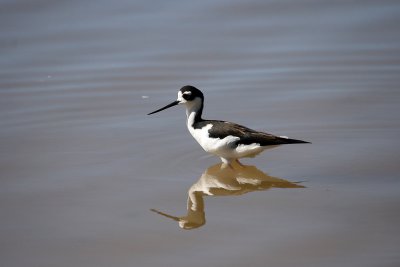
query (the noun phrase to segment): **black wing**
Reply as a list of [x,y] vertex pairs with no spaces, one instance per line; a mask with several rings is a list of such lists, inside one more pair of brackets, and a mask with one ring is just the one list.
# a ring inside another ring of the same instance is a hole
[[208,124],[212,124],[213,126],[209,131],[210,137],[215,138],[223,138],[230,135],[239,137],[240,139],[236,141],[236,145],[242,144],[246,145],[256,143],[260,144],[262,146],[279,145],[283,144],[302,143],[309,143],[304,141],[300,140],[285,138],[273,135],[268,133],[260,132],[254,130],[241,125],[229,122],[212,120],[203,120],[200,127],[202,127]]

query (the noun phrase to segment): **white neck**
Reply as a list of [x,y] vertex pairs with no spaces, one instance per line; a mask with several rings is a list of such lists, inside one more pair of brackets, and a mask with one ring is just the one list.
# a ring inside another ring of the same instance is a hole
[[191,112],[187,110],[186,109],[187,119],[187,125],[188,127],[192,127],[195,121],[196,113],[197,112]]
[[197,98],[193,101],[185,103],[186,107],[187,123],[188,127],[193,125],[195,121],[196,117],[201,117],[201,111],[202,113],[201,107],[202,109],[202,103],[201,99]]

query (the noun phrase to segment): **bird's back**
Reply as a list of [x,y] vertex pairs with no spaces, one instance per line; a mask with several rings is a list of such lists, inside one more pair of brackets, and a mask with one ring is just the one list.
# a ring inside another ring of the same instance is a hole
[[236,145],[242,145],[259,144],[262,146],[272,146],[284,144],[303,143],[309,143],[304,141],[277,136],[268,133],[262,132],[257,131],[241,125],[235,123],[217,120],[203,120],[199,122],[192,126],[196,129],[199,129],[207,126],[208,125],[213,125],[208,131],[209,137],[214,138],[218,138],[222,139],[228,136],[238,137],[239,138],[235,141]]

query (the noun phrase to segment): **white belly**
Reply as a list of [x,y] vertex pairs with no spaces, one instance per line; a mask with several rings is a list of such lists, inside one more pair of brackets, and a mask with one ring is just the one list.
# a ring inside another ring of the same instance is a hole
[[239,140],[239,137],[229,135],[224,138],[210,138],[208,131],[213,126],[210,124],[200,129],[195,129],[192,127],[187,127],[194,138],[206,152],[211,153],[222,158],[227,159],[235,159],[245,157],[253,157],[262,152],[266,147],[263,147],[258,144],[243,145],[235,146],[234,143],[235,141]]
[[222,139],[218,138],[211,138],[209,135],[208,131],[212,128],[212,124],[208,124],[207,126],[200,129],[195,129],[192,127],[187,127],[194,138],[206,152],[212,153],[217,155],[221,153],[227,152],[233,149],[229,148],[232,147],[232,143],[240,138],[232,136],[228,136]]

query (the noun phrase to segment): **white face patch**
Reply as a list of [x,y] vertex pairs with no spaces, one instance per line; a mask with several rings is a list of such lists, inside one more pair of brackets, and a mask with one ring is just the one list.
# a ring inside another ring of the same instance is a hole
[[187,101],[181,96],[183,95],[181,91],[178,91],[178,96],[177,101],[179,101],[180,103],[184,103]]
[[189,91],[186,91],[182,93],[181,91],[180,91],[178,91],[178,97],[177,99],[180,103],[181,104],[189,102],[187,100],[183,98],[183,95],[190,95],[193,93]]

